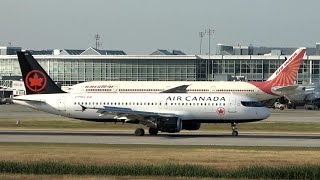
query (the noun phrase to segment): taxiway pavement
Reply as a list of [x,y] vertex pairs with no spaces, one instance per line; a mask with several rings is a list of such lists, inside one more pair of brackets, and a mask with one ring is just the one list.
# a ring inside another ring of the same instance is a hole
[[268,134],[254,133],[242,133],[238,136],[234,137],[226,133],[194,133],[184,132],[176,134],[161,133],[156,136],[144,135],[146,136],[137,136],[133,135],[133,131],[54,131],[12,130],[0,130],[0,142],[26,142],[49,143],[83,143],[106,144],[143,144],[166,145],[212,145],[235,146],[273,146],[308,147],[320,147],[320,134],[286,134],[272,133]]
[[[84,143],[107,144],[150,144],[173,145],[215,145],[238,146],[286,146],[309,147],[320,147],[320,134],[304,134],[264,133],[240,133],[238,137],[231,136],[230,133],[217,133],[199,132],[195,131],[191,132],[184,131],[176,134],[161,133],[157,136],[151,136],[147,135],[142,137],[133,136],[133,131],[70,131],[24,130],[0,130],[0,142],[32,142],[55,143]],[[271,117],[263,121],[286,122],[299,122],[320,123],[320,110],[313,110],[315,111],[301,109],[293,110],[294,109],[288,110],[269,109],[272,113]],[[27,117],[60,118],[64,117],[49,114],[18,105],[0,105],[0,118],[25,118]]]

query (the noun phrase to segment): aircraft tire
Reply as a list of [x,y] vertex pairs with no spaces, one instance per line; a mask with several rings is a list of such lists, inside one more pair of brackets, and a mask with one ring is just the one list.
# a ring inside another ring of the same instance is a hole
[[238,136],[238,131],[233,131],[232,134],[232,136]]
[[137,128],[135,131],[135,135],[138,136],[144,136],[145,132],[143,128]]
[[151,127],[149,129],[149,134],[153,136],[157,135],[158,133],[158,129]]

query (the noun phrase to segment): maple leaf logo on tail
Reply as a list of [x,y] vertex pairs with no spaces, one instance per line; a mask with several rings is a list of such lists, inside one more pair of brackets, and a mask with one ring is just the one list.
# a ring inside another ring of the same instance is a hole
[[46,86],[47,82],[46,77],[44,73],[38,70],[33,70],[28,73],[25,79],[26,85],[28,89],[34,92],[39,92],[43,90]]
[[30,83],[29,85],[32,87],[42,87],[43,78],[39,78],[38,74],[36,72],[33,77],[34,78],[30,78],[28,79]]

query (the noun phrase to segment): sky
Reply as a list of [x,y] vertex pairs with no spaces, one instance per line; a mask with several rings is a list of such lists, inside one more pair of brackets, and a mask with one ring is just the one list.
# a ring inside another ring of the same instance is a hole
[[[158,49],[178,49],[190,54],[198,54],[200,43],[199,32],[209,29],[213,29],[215,33],[211,37],[211,52],[215,52],[216,44],[220,43],[228,45],[244,45],[282,47],[315,47],[316,42],[320,42],[320,16],[318,12],[320,5],[320,0],[219,0],[100,0],[0,0],[0,46],[7,46],[10,41],[13,46],[23,47],[25,49],[86,49],[91,46],[95,47],[94,35],[98,33],[101,37],[102,44],[101,49],[118,50],[123,50],[128,54],[149,54]],[[207,54],[209,36],[203,36],[202,52]]]

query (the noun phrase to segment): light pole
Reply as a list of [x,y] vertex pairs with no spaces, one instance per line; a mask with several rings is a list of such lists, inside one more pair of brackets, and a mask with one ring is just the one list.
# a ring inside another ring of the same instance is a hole
[[[209,51],[208,58],[210,62],[211,47],[211,35],[213,35],[214,31],[213,29],[207,29],[206,28],[205,33],[208,34],[208,41]],[[212,68],[211,66],[212,79],[210,80],[213,80],[213,75],[214,77],[213,72],[213,60],[211,63]]]
[[199,32],[200,42],[200,56],[202,53],[201,49],[202,51],[202,38],[204,37],[205,33],[206,32]]
[[210,43],[211,39],[211,35],[213,35],[214,31],[213,29],[206,29],[205,32],[208,36],[208,40],[209,52],[209,59],[210,61],[211,47],[211,41]]
[[95,34],[94,37],[96,41],[96,49],[99,49],[101,45],[101,41],[100,43],[99,41],[101,37],[97,32],[96,36]]

